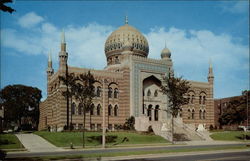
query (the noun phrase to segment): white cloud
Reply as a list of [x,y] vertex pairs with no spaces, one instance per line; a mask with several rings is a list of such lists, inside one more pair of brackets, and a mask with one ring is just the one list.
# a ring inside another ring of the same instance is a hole
[[3,46],[6,47],[11,48],[19,52],[19,53],[30,54],[40,54],[42,50],[42,46],[39,45],[39,41],[40,41],[39,37],[33,36],[35,37],[28,37],[30,36],[26,34],[22,34],[13,29],[4,29],[2,30],[1,31],[1,41]]
[[[174,68],[176,72],[180,75],[184,76],[184,78],[190,80],[203,81],[207,81],[208,65],[209,60],[211,57],[214,68],[216,96],[224,96],[236,95],[234,94],[237,88],[240,95],[240,90],[246,89],[249,81],[248,75],[247,75],[249,67],[249,46],[245,46],[240,44],[229,35],[223,34],[219,34],[219,35],[207,30],[191,30],[189,31],[177,29],[172,27],[168,30],[162,28],[152,29],[150,33],[146,34],[148,40],[150,45],[150,52],[149,57],[156,58],[160,58],[160,54],[165,45],[165,39],[168,47],[172,53],[172,59],[174,63]],[[235,82],[242,82],[238,83]]]
[[231,1],[223,2],[221,5],[221,6],[224,12],[239,13],[248,13],[249,11],[249,1],[244,1],[238,0],[240,1],[233,1],[229,2]]
[[[242,90],[247,87],[247,82],[249,81],[246,74],[249,66],[248,60],[249,47],[240,44],[240,41],[233,39],[230,35],[222,34],[216,34],[208,30],[190,30],[190,31],[179,29],[172,27],[168,29],[161,27],[152,28],[150,32],[145,34],[149,42],[149,46],[150,50],[149,57],[159,59],[161,51],[165,45],[165,40],[168,47],[172,53],[172,59],[174,63],[174,68],[179,75],[183,75],[185,79],[201,81],[206,81],[208,69],[208,62],[210,57],[213,63],[215,76],[215,90],[220,96],[233,93],[238,89]],[[104,45],[108,36],[115,28],[110,26],[100,25],[96,23],[92,23],[84,26],[68,26],[64,29],[66,34],[67,50],[69,54],[69,65],[72,66],[92,68],[99,69],[103,69],[106,64],[106,59],[104,51]],[[48,22],[42,22],[41,24],[36,26],[36,30],[29,30],[28,34],[24,32],[18,32],[12,29],[5,29],[1,30],[1,35],[2,45],[5,47],[11,48],[20,53],[33,55],[36,54],[43,54],[47,55],[48,51],[52,49],[53,64],[58,64],[58,53],[60,49],[60,39],[61,29]],[[235,82],[241,82],[238,87],[235,87]],[[243,77],[237,77],[238,74],[243,74]],[[230,85],[235,88],[230,89]]]
[[42,22],[43,20],[44,22],[44,18],[40,16],[39,17],[36,13],[32,12],[30,12],[26,14],[18,19],[18,23],[21,27],[28,28],[33,27]]

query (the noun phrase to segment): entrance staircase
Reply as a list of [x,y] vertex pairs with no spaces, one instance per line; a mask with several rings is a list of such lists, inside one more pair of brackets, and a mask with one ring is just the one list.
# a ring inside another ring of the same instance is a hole
[[[174,130],[175,136],[181,136],[182,141],[209,141],[213,140],[209,137],[209,133],[207,130],[201,131],[196,131],[196,130],[195,126],[191,124],[187,124],[183,123],[182,119],[174,119]],[[159,121],[155,121],[150,123],[152,127],[155,134],[161,136],[166,139],[168,140],[172,140],[171,125],[171,121],[164,123]]]

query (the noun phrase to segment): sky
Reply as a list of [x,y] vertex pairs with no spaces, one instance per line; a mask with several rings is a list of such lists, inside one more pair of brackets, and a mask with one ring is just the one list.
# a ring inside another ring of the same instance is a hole
[[139,30],[147,39],[149,44],[149,58],[160,59],[161,51],[166,45],[172,53],[171,57],[174,63],[173,67],[177,76],[181,76],[185,79],[198,81],[207,82],[207,78],[209,63],[211,59],[214,75],[214,98],[220,98],[240,95],[243,90],[249,89],[249,1],[146,1],[53,1],[20,1],[16,0],[13,4],[7,4],[16,10],[13,14],[1,12],[1,51],[1,89],[7,85],[20,84],[37,87],[42,90],[43,99],[46,99],[47,79],[46,73],[48,54],[51,50],[54,70],[58,70],[58,55],[60,48],[60,36],[63,29],[65,33],[67,45],[67,50],[69,55],[68,62],[69,66],[74,66],[95,69],[103,69],[106,65],[106,59],[104,51],[104,45],[106,40],[111,33],[124,24],[125,15],[128,15],[129,25],[133,26]]

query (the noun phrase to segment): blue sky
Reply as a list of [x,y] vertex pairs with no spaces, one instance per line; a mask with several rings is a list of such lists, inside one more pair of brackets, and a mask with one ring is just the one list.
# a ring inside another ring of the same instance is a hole
[[214,67],[215,83],[215,98],[227,97],[229,96],[240,95],[242,90],[249,89],[249,1],[184,1],[180,2],[176,1],[162,1],[154,2],[148,1],[126,2],[104,1],[101,2],[77,1],[72,2],[68,1],[15,1],[11,6],[18,11],[11,14],[1,12],[1,88],[10,84],[23,84],[40,88],[43,92],[43,100],[46,96],[46,77],[47,55],[50,50],[52,51],[53,65],[57,71],[58,65],[58,56],[60,41],[60,32],[64,29],[66,33],[66,38],[69,56],[69,65],[75,66],[99,69],[103,69],[106,64],[106,60],[104,52],[104,44],[109,34],[123,24],[125,15],[129,16],[129,24],[135,27],[145,35],[149,43],[149,57],[159,59],[161,51],[165,47],[165,42],[172,53],[172,57],[176,74],[190,80],[203,81],[207,81],[208,63],[211,58]]

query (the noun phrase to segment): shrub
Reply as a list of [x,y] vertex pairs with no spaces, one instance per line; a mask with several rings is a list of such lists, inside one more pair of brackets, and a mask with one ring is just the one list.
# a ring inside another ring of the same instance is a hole
[[126,130],[135,130],[134,126],[135,122],[135,120],[134,116],[132,116],[127,119],[126,120],[126,121],[123,126],[123,129]]
[[180,134],[174,133],[174,141],[190,141],[185,134]]
[[[101,135],[99,136],[93,136],[87,137],[87,140],[90,142],[98,142],[100,145],[102,142],[102,136]],[[112,143],[116,142],[116,139],[119,138],[115,135],[107,135],[109,136],[105,136],[105,139],[106,143]]]
[[149,126],[147,132],[149,134],[154,134],[154,132],[152,126]]
[[210,132],[211,131],[214,129],[213,125],[210,125],[209,128]]

